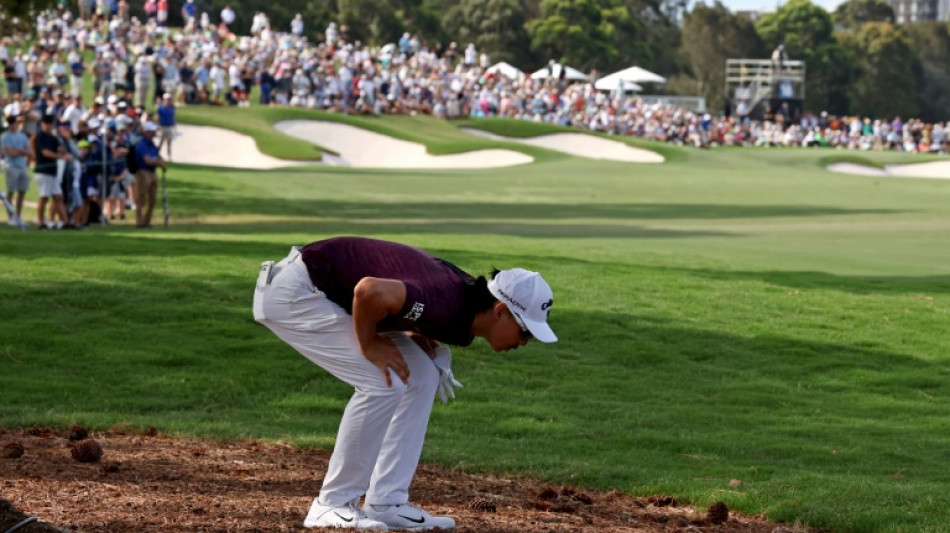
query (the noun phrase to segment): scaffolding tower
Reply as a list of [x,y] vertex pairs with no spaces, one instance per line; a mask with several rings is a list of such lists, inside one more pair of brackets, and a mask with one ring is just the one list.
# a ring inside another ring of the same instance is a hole
[[760,118],[766,107],[769,106],[774,109],[783,104],[800,108],[805,98],[805,62],[800,60],[786,60],[778,62],[768,59],[726,59],[725,83],[726,99],[735,107],[741,103],[748,109],[752,118]]

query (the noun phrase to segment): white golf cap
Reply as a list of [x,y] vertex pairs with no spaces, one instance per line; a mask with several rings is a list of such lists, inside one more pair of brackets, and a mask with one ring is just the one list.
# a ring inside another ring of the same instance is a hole
[[518,268],[501,271],[488,282],[489,291],[500,301],[506,304],[509,309],[525,326],[535,338],[542,342],[549,343],[557,341],[557,337],[547,323],[547,319],[553,304],[553,293],[550,287],[539,273]]
[[143,130],[146,132],[154,132],[158,131],[159,127],[155,123],[150,121],[146,121],[143,126]]

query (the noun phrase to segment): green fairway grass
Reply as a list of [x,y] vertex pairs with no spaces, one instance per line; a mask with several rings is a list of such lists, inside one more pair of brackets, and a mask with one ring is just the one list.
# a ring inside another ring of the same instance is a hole
[[[0,230],[0,426],[156,427],[163,432],[218,438],[255,438],[331,447],[349,390],[252,320],[250,305],[259,262],[284,256],[291,246],[338,234],[364,235],[417,245],[478,275],[515,265],[541,271],[556,293],[551,323],[561,341],[496,355],[481,341],[455,352],[454,374],[465,385],[454,402],[434,409],[422,460],[477,472],[532,476],[558,483],[644,495],[666,493],[701,507],[722,499],[730,508],[844,532],[946,532],[950,523],[948,400],[950,396],[950,180],[848,176],[823,170],[830,150],[679,150],[684,155],[661,165],[637,165],[570,157],[537,149],[537,163],[501,169],[403,171],[307,168],[260,172],[175,166],[168,172],[171,229],[136,230],[129,222],[71,232]],[[476,138],[425,116],[360,119],[427,144],[431,151],[505,145]],[[265,127],[280,119],[311,117],[286,110],[250,109],[213,117],[215,126],[242,120],[273,140],[279,136]],[[917,162],[911,155],[867,156],[881,163]],[[189,121],[211,120],[209,111],[188,109]]]

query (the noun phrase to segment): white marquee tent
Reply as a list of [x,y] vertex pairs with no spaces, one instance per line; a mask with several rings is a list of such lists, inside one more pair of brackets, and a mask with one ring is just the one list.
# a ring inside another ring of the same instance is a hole
[[609,80],[605,77],[598,80],[595,84],[595,89],[603,91],[613,91],[615,90],[625,92],[640,92],[644,89],[641,85],[621,78],[614,78]]
[[589,77],[578,70],[568,66],[557,63],[553,63],[553,64],[545,66],[533,73],[530,77],[533,79],[560,79],[561,70],[564,69],[565,79],[573,81],[587,81]]
[[636,85],[644,83],[666,83],[667,79],[640,67],[634,66],[603,77],[595,83],[595,88],[606,91],[617,89],[621,80],[625,83],[625,91],[633,90],[637,91],[642,89],[631,89],[626,83],[630,83]]
[[525,76],[524,72],[510,64],[505,62],[499,62],[487,69],[486,73],[497,73],[505,76],[511,79],[516,80],[523,78]]

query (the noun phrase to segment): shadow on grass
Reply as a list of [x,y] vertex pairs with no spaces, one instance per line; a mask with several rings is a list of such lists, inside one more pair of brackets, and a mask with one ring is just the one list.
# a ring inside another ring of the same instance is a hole
[[915,294],[950,293],[950,275],[922,276],[844,276],[821,272],[783,271],[729,271],[698,269],[683,269],[682,272],[702,278],[720,281],[735,281],[756,280],[791,289],[818,289],[847,292],[857,294]]
[[381,220],[377,222],[343,221],[339,220],[304,222],[297,220],[281,220],[243,224],[196,224],[178,228],[179,232],[195,232],[199,233],[223,231],[248,234],[261,233],[277,234],[318,232],[325,234],[358,235],[370,236],[375,233],[398,234],[402,233],[413,234],[429,232],[436,226],[456,234],[471,235],[499,235],[542,238],[618,238],[641,239],[664,239],[698,237],[740,237],[741,233],[695,230],[680,230],[660,228],[651,228],[640,225],[624,225],[586,224],[581,225],[530,223],[513,223],[501,221],[478,223],[422,220],[418,221],[392,220]]
[[[0,310],[0,331],[8,353],[24,364],[0,358],[1,373],[18,379],[0,379],[11,399],[33,402],[44,401],[16,388],[19,382],[43,375],[52,388],[65,381],[78,385],[92,381],[144,396],[123,399],[122,404],[133,410],[139,404],[144,412],[122,414],[173,416],[180,410],[212,406],[222,414],[251,410],[300,391],[298,357],[273,357],[274,348],[292,355],[288,349],[253,321],[249,310],[255,272],[192,278],[150,272],[146,280],[137,269],[112,270],[106,279],[34,282],[26,286],[10,281],[0,282],[0,295],[15,305]],[[850,382],[854,368],[868,371],[865,387],[886,390],[899,385],[940,396],[947,385],[939,373],[946,373],[945,365],[927,361],[912,354],[873,346],[783,335],[779,325],[774,332],[751,337],[695,327],[645,313],[578,311],[566,307],[550,319],[561,340],[553,346],[532,346],[515,357],[492,354],[480,340],[467,353],[477,382],[509,383],[518,390],[512,399],[559,401],[558,395],[592,389],[590,400],[575,398],[569,401],[592,402],[642,401],[686,405],[748,400],[732,396],[730,383],[739,382],[757,402],[746,407],[760,409],[775,401],[787,405],[813,405],[819,398],[781,393],[806,383],[816,390],[844,392],[839,384]],[[94,395],[86,399],[79,390],[62,408],[83,411],[109,408],[110,402]],[[67,398],[54,393],[46,401],[50,410]],[[166,376],[193,375],[198,381],[182,384]],[[624,385],[635,371],[639,384],[634,389]],[[192,392],[179,398],[174,391],[179,385]],[[135,338],[115,334],[120,331],[137,332]],[[288,419],[287,432],[294,433],[294,422]],[[45,327],[42,337],[30,332]],[[270,420],[260,427],[274,429]],[[91,341],[95,351],[84,349]],[[663,407],[676,412],[681,407]]]
[[425,202],[352,202],[315,199],[237,198],[231,197],[223,200],[220,193],[229,192],[226,188],[205,184],[181,183],[169,189],[169,194],[175,193],[175,204],[199,213],[233,215],[308,215],[329,218],[382,218],[405,217],[440,219],[531,219],[535,220],[568,219],[637,219],[660,220],[697,219],[733,219],[897,214],[902,211],[889,209],[850,209],[813,205],[744,205],[740,204],[600,203],[571,204],[534,203],[523,201],[515,203]]
[[[276,245],[271,241],[254,240],[255,235],[313,233],[315,241],[321,235],[391,235],[403,231],[416,233],[433,224],[429,220],[414,224],[276,221],[263,223],[173,225],[169,231],[158,228],[144,231],[129,227],[101,229],[91,228],[77,234],[49,233],[43,235],[46,244],[38,245],[30,233],[9,232],[0,236],[0,247],[5,255],[15,258],[49,258],[54,248],[58,258],[102,257],[108,258],[128,256],[130,263],[137,264],[147,256],[174,257],[212,256],[253,262],[283,257],[290,245],[303,245],[309,242],[292,242]],[[950,275],[918,276],[851,276],[813,271],[736,271],[663,267],[656,270],[666,272],[680,272],[697,278],[718,281],[760,281],[790,289],[819,289],[861,294],[950,294]],[[634,226],[584,226],[579,229],[571,225],[499,224],[451,224],[450,231],[463,232],[467,229],[473,232],[556,237],[589,235],[598,237],[659,238],[702,236],[736,236],[722,233],[653,229]],[[617,266],[561,257],[535,257],[513,252],[509,254],[493,254],[492,259],[499,265],[531,263],[555,270],[562,264],[575,270],[603,271]],[[486,254],[454,249],[428,249],[432,254],[452,260],[465,270],[468,265],[484,263]],[[245,240],[192,240],[189,234],[218,231],[246,235]],[[14,294],[16,287],[0,288],[0,296],[7,290]],[[630,266],[631,270],[653,267]]]

